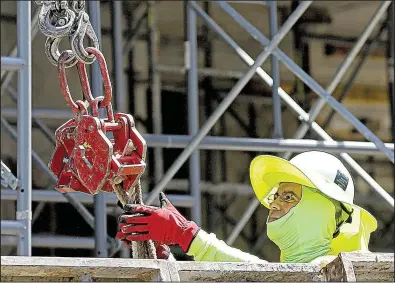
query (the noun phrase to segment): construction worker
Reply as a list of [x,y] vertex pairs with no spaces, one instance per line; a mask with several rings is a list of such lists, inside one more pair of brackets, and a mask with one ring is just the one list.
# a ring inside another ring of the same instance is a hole
[[[257,198],[269,211],[267,222],[267,237],[278,246],[281,252],[280,262],[287,263],[319,263],[324,265],[335,258],[340,252],[355,251],[368,251],[368,245],[371,233],[377,229],[377,223],[374,217],[367,211],[353,203],[354,195],[354,185],[351,175],[341,161],[334,156],[324,152],[312,151],[299,154],[289,161],[278,157],[266,155],[256,157],[250,164],[250,177],[253,189]],[[119,230],[117,237],[130,246],[132,241],[152,240],[167,245],[178,245],[196,261],[247,262],[263,262],[259,258],[229,246],[224,242],[216,238],[215,234],[208,234],[193,222],[184,218],[168,200],[162,192],[160,198],[161,208],[142,205],[129,205],[125,207],[125,213],[120,216]]]

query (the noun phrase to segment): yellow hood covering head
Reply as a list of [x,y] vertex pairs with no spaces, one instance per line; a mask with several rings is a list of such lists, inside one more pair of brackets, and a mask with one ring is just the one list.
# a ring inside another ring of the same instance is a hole
[[369,212],[353,203],[354,195],[354,185],[351,176],[345,166],[334,156],[325,152],[313,151],[309,151],[298,155],[289,161],[275,156],[267,155],[258,156],[252,160],[250,167],[250,177],[252,186],[256,196],[261,203],[269,209],[268,197],[276,191],[279,184],[289,182],[317,189],[329,198],[336,200],[342,203],[347,207],[353,210],[352,218],[352,222],[342,224],[339,235],[332,240],[332,250],[331,254],[337,254],[341,252],[356,250],[368,250],[368,245],[371,233],[377,229],[377,221]]

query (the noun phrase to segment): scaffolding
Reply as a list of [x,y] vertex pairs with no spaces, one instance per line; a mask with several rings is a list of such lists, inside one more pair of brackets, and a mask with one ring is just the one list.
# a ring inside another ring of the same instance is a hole
[[[122,75],[124,66],[123,54],[131,49],[139,37],[139,30],[146,21],[148,33],[149,85],[152,97],[152,133],[143,135],[149,147],[154,149],[154,187],[145,197],[145,204],[154,204],[159,193],[170,186],[173,178],[185,162],[189,159],[189,181],[190,195],[170,194],[169,199],[177,206],[191,208],[191,219],[201,226],[201,199],[202,193],[200,159],[200,149],[213,150],[265,152],[283,153],[282,158],[290,159],[292,153],[310,150],[322,150],[338,154],[344,162],[358,174],[393,211],[394,200],[349,154],[361,154],[385,156],[394,164],[394,144],[383,142],[336,99],[332,95],[354,60],[372,36],[374,30],[385,18],[386,13],[393,14],[393,5],[390,10],[391,1],[383,1],[366,26],[353,47],[325,89],[277,46],[310,6],[313,1],[301,1],[281,27],[277,27],[277,1],[258,1],[253,3],[265,5],[269,11],[270,39],[264,35],[225,1],[215,1],[211,5],[217,5],[257,41],[262,45],[262,51],[255,60],[235,42],[208,14],[208,3],[203,3],[204,9],[195,1],[187,1],[184,8],[185,24],[185,65],[177,68],[158,64],[159,36],[157,30],[154,0],[138,4],[147,6],[137,17],[135,23],[124,43],[122,26],[123,8],[121,1],[110,1],[112,25],[114,85],[116,111],[127,112],[126,96],[128,92]],[[17,255],[31,256],[32,243],[40,242],[42,246],[94,246],[97,257],[108,257],[109,249],[116,250],[117,242],[107,234],[107,202],[115,202],[115,198],[101,193],[93,197],[80,194],[60,194],[50,190],[32,190],[32,160],[53,180],[57,180],[43,161],[32,148],[32,120],[54,142],[53,134],[41,119],[47,117],[70,119],[71,112],[52,109],[46,112],[32,109],[31,62],[31,42],[38,31],[37,14],[31,18],[31,1],[18,0],[17,5],[17,54],[12,51],[9,57],[1,56],[2,80],[2,93],[7,90],[18,104],[18,110],[2,108],[1,127],[17,141],[18,182],[17,193],[5,190],[1,199],[17,199],[16,221],[1,221],[1,233],[8,242],[17,243]],[[213,127],[253,76],[261,78],[272,90],[273,118],[274,126],[272,139],[252,138],[238,138],[209,136]],[[32,222],[42,210],[45,202],[60,202],[68,200],[95,231],[95,238],[68,239],[63,237],[53,237],[46,242],[32,235]],[[161,73],[176,73],[185,75],[188,106],[188,135],[164,135],[162,128],[161,97]],[[249,68],[245,73],[230,71],[225,72],[213,69],[208,59],[203,69],[197,67],[198,38],[196,21],[198,17],[205,22],[205,33],[213,33],[227,43]],[[213,77],[238,79],[229,93],[212,112],[203,125],[199,126],[199,76],[204,76],[207,89]],[[348,121],[365,137],[368,142],[345,141],[340,143],[332,139],[315,120],[326,104]],[[280,61],[306,85],[320,97],[308,113],[280,86],[279,67]],[[283,139],[281,100],[295,113],[301,124],[292,139]],[[254,198],[251,202],[226,241],[229,245],[233,244],[259,205],[259,201]],[[92,25],[101,43],[100,1],[89,1],[89,12]],[[163,148],[179,148],[184,149],[168,170],[164,172]],[[102,91],[98,64],[94,63],[92,74],[93,93],[99,96]],[[14,72],[18,70],[18,93],[8,86]],[[267,73],[260,66],[270,57],[272,65],[271,74]],[[393,52],[388,52],[388,72],[393,74]],[[17,117],[18,127],[16,132],[5,117]],[[319,136],[322,140],[303,139],[309,130]],[[94,216],[85,208],[84,204],[94,201]],[[33,214],[32,200],[41,202]],[[389,84],[390,97],[393,101],[393,79]],[[388,43],[393,50],[393,36],[388,36]],[[125,257],[129,256],[127,251],[122,251]],[[387,30],[393,33],[393,26]],[[132,84],[133,78],[127,83]]]

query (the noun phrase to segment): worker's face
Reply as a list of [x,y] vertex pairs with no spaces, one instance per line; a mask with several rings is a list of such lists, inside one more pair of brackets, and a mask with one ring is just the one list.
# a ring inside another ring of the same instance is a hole
[[290,210],[292,208],[298,204],[302,196],[302,186],[298,184],[292,183],[281,183],[277,191],[274,195],[270,197],[271,202],[270,207],[268,223],[276,220],[287,214]]

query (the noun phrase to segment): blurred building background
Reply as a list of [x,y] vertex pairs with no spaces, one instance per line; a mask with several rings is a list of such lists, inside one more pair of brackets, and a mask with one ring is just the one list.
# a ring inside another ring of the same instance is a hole
[[[185,9],[183,1],[156,1],[152,5],[145,1],[121,1],[121,19],[117,20],[114,7],[116,1],[101,1],[101,46],[115,85],[114,52],[114,32],[122,32],[121,53],[123,83],[120,87],[126,100],[115,99],[115,109],[134,115],[139,132],[145,134],[188,135],[187,80],[185,74],[185,50],[186,32]],[[278,46],[325,89],[329,85],[341,64],[381,4],[381,1],[315,1]],[[332,95],[337,99],[384,142],[393,143],[393,86],[393,64],[390,70],[388,58],[393,40],[388,34],[393,28],[392,6],[381,20]],[[201,200],[199,207],[202,227],[222,239],[227,239],[254,197],[249,180],[249,164],[255,155],[267,153],[277,155],[282,153],[226,150],[201,150],[199,163]],[[33,211],[36,210],[32,235],[33,255],[70,256],[94,256],[94,232],[70,204],[60,196],[57,203],[51,200],[42,201],[38,195],[50,192],[56,195],[53,181],[33,162]],[[272,89],[256,75],[247,85],[210,132],[210,136],[291,139],[301,122],[285,103],[281,104],[282,136],[274,136]],[[198,15],[197,28],[199,99],[198,109],[199,125],[203,124],[248,67],[219,36],[207,27]],[[53,133],[59,126],[72,117],[60,92],[57,70],[48,60],[44,52],[45,37],[39,30],[32,40],[32,86],[33,116],[46,125]],[[371,236],[371,251],[393,252],[393,210],[352,169],[356,186],[355,202],[370,211],[378,219],[379,229]],[[265,236],[266,209],[259,206],[232,245],[270,261],[279,261],[279,251]],[[263,49],[262,45],[248,33],[228,14],[214,2],[199,1],[198,5],[254,59]],[[350,154],[388,193],[394,194],[394,167],[384,154]],[[152,190],[183,149],[165,148],[157,150],[150,146],[147,171],[143,176],[143,188],[146,193]],[[331,115],[331,106],[326,105],[316,120],[335,141],[366,141],[364,137],[347,121],[338,114]],[[280,62],[279,84],[307,113],[319,97]],[[268,4],[263,1],[229,1],[230,5],[270,39],[270,16]],[[16,1],[1,1],[1,56],[7,56],[17,42],[16,19]],[[12,126],[17,126],[16,105],[12,97],[17,91],[17,75],[5,83],[2,69],[1,114]],[[190,195],[189,168],[187,161],[166,187],[168,195]],[[54,146],[34,121],[32,137],[33,149],[46,164],[51,157]],[[16,174],[17,144],[1,126],[1,160]],[[16,193],[10,189],[2,187],[1,219],[15,219]],[[277,1],[278,29],[297,6],[299,1]],[[107,231],[110,236],[116,235],[118,210],[115,200],[107,203]],[[16,255],[15,236],[2,235],[1,255]],[[76,97],[81,96],[81,89],[75,68],[68,70],[71,93]],[[179,205],[180,212],[195,221],[188,205]],[[88,197],[83,202],[90,211],[94,212],[93,197]],[[271,60],[267,59],[262,68],[271,75]],[[160,105],[156,104],[153,94],[160,87]],[[40,7],[32,3],[32,18],[36,17]],[[315,133],[309,132],[305,138],[321,140]],[[178,259],[187,259],[178,249],[173,248]],[[156,165],[163,153],[163,171]],[[130,256],[124,249],[115,256]],[[159,108],[162,118],[154,114]],[[67,42],[63,42],[62,48],[67,48]]]

